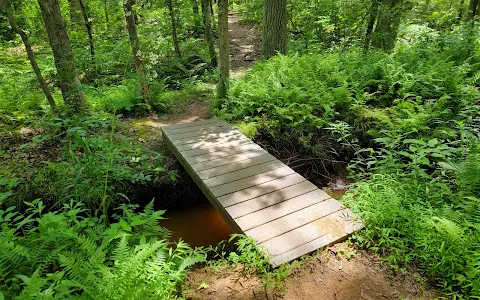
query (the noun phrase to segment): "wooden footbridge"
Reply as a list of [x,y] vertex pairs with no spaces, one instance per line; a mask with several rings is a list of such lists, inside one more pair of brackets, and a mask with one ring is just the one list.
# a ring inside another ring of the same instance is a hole
[[342,240],[355,231],[361,228],[361,222],[355,220],[352,212],[330,196],[247,138],[222,120],[203,120],[190,123],[167,126],[162,128],[164,139],[169,147],[212,204],[234,231],[253,237],[269,254],[271,265],[276,266],[291,261],[303,255],[325,246]]

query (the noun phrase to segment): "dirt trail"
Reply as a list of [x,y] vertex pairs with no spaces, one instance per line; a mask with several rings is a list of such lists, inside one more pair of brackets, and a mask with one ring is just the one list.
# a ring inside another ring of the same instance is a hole
[[251,66],[260,56],[260,43],[258,34],[256,29],[254,26],[245,24],[240,24],[236,12],[230,12],[228,16],[230,47],[230,59],[231,69],[234,71],[240,68]]
[[[242,276],[242,268],[221,270],[220,272],[210,268],[203,268],[195,269],[189,276],[186,283],[189,288],[188,296],[192,299],[209,299],[252,300],[256,299],[313,300],[350,300],[364,299],[368,300],[379,299],[432,299],[438,296],[418,281],[419,275],[410,273],[404,276],[399,274],[394,275],[381,265],[377,258],[363,251],[357,251],[356,257],[348,260],[344,257],[340,259],[330,253],[322,252],[311,255],[302,266],[294,270],[290,275],[283,291],[273,289],[267,293],[259,279],[255,277],[248,277]],[[331,249],[338,249],[345,244],[338,244]]]

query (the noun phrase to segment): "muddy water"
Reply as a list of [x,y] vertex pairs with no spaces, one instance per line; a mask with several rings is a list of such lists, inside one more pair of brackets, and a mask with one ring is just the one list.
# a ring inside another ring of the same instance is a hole
[[218,244],[220,241],[228,239],[233,232],[225,222],[220,215],[209,202],[203,202],[190,207],[176,210],[168,210],[164,216],[167,220],[161,220],[160,224],[172,232],[171,241],[177,241],[181,238],[193,247],[208,246]]

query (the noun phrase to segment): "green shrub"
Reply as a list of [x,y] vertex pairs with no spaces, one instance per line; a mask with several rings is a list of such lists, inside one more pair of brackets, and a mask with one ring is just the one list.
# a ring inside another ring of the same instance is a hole
[[179,286],[183,283],[187,268],[196,263],[205,261],[206,255],[200,250],[193,250],[181,240],[172,247],[168,241],[168,232],[158,224],[165,211],[152,211],[152,202],[140,213],[133,212],[138,206],[130,205],[119,206],[119,212],[109,222],[79,202],[72,201],[59,211],[44,213],[42,201],[34,200],[24,214],[18,213],[13,207],[0,211],[0,297],[12,299],[55,298],[80,297],[87,299],[173,299],[179,296]]

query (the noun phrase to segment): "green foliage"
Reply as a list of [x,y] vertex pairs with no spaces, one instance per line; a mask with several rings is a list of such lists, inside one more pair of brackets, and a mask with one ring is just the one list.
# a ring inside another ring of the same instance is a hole
[[[13,157],[19,159],[10,159],[2,163],[2,169],[0,176],[8,178],[18,178],[22,183],[15,191],[9,203],[19,206],[25,201],[34,198],[42,198],[48,207],[55,206],[60,207],[71,200],[82,201],[93,209],[101,205],[103,210],[107,209],[111,203],[135,196],[133,192],[144,185],[157,186],[170,181],[170,177],[163,167],[163,157],[160,153],[147,148],[126,135],[118,117],[111,115],[96,115],[91,117],[70,118],[62,119],[58,118],[48,119],[41,123],[42,133],[4,153],[3,157]],[[26,164],[21,161],[26,156],[43,152],[46,157],[41,156]]]
[[[299,262],[294,262],[290,264],[284,264],[274,270],[270,264],[269,256],[264,248],[259,247],[254,239],[248,236],[241,234],[232,234],[230,239],[221,243],[215,247],[211,247],[207,250],[216,260],[211,260],[207,262],[215,266],[229,264],[235,266],[242,265],[242,272],[244,276],[250,276],[254,275],[261,279],[267,292],[270,288],[276,288],[283,290],[285,282],[293,269],[299,266]],[[230,246],[233,241],[235,246],[233,252]]]
[[93,210],[89,210],[80,202],[70,201],[60,211],[44,213],[42,201],[35,200],[29,204],[30,208],[22,215],[12,207],[0,211],[0,290],[4,297],[16,299],[79,297],[89,299],[171,299],[179,297],[178,288],[182,284],[186,274],[186,269],[194,264],[205,260],[205,254],[200,250],[193,250],[181,240],[171,247],[167,240],[169,232],[158,225],[165,211],[153,211],[153,202],[146,206],[142,213],[135,213],[136,205],[123,205],[108,225],[103,217],[98,217]]

